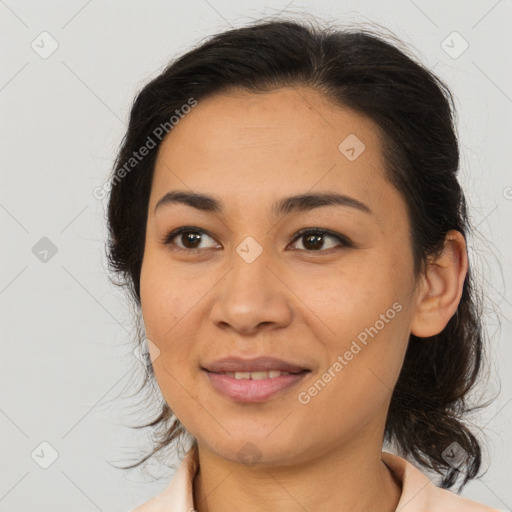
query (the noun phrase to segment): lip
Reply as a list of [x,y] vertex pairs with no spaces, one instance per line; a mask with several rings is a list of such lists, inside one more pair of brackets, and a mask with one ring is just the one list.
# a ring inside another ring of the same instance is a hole
[[229,357],[216,360],[210,363],[204,364],[202,368],[207,371],[212,373],[233,372],[252,372],[268,370],[281,371],[292,373],[299,373],[305,370],[310,370],[305,366],[299,364],[272,357],[265,356],[256,358],[246,359],[235,357]]
[[310,372],[306,370],[296,373],[258,380],[248,379],[237,379],[228,375],[220,373],[214,373],[203,369],[207,376],[213,388],[221,394],[237,402],[254,403],[266,401],[296,385]]
[[[203,365],[202,369],[206,374],[212,387],[221,394],[237,402],[251,403],[264,402],[293,387],[305,377],[311,370],[301,364],[272,357],[267,356],[247,359],[236,357],[226,357]],[[266,370],[280,371],[290,373],[276,377],[255,380],[251,379],[237,379],[232,376],[223,374],[226,372],[256,372]]]

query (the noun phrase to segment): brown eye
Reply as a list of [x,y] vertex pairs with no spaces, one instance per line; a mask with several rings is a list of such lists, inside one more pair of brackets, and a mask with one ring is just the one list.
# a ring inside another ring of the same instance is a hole
[[199,228],[184,226],[172,231],[166,235],[162,243],[166,245],[175,245],[178,249],[191,252],[197,250],[214,247],[214,245],[200,247],[201,243],[208,238],[212,240],[214,239]]
[[[347,247],[351,245],[347,239],[341,235],[333,233],[327,230],[316,228],[318,229],[308,228],[310,229],[301,230],[296,236],[295,241],[302,241],[303,248],[299,248],[299,250],[305,250],[309,252],[318,251],[325,249]],[[329,239],[338,242],[326,247],[325,245]]]
[[201,235],[194,232],[183,232],[185,233],[181,233],[180,237],[178,238],[182,243],[184,247],[184,248],[191,249],[195,249],[201,242]]
[[[294,239],[295,243],[300,240],[303,247],[297,249],[309,252],[323,252],[330,249],[339,249],[347,247],[352,247],[350,240],[342,235],[320,228],[308,228],[299,231]],[[203,230],[192,226],[184,226],[169,232],[161,242],[166,245],[172,245],[175,249],[190,252],[198,251],[219,246],[215,244],[201,247],[201,243],[205,242],[209,239],[213,241],[215,240]]]

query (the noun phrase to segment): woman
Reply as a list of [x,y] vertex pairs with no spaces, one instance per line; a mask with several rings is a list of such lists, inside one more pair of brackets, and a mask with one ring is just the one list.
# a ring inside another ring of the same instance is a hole
[[[161,427],[161,438],[149,458],[185,435],[192,445],[167,489],[135,511],[318,511],[482,511],[491,509],[446,490],[461,480],[461,486],[478,475],[481,463],[480,443],[464,422],[468,393],[478,378],[484,340],[466,247],[468,224],[464,195],[457,180],[459,156],[450,93],[439,80],[397,47],[368,32],[325,30],[290,21],[258,23],[218,35],[182,56],[142,89],[133,106],[128,130],[116,162],[108,208],[110,267],[122,275],[142,316],[151,360],[148,379],[155,378],[165,400],[160,415],[147,426]],[[440,488],[409,461],[440,475]],[[395,453],[381,450],[387,441]]]

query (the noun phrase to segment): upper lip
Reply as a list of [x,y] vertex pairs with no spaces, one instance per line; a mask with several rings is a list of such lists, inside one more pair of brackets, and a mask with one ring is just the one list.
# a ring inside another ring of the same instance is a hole
[[308,369],[303,366],[272,357],[261,357],[249,359],[245,359],[237,357],[229,357],[216,360],[203,366],[203,369],[213,373],[232,372],[252,372],[268,370],[278,371],[277,370],[293,373],[298,373]]

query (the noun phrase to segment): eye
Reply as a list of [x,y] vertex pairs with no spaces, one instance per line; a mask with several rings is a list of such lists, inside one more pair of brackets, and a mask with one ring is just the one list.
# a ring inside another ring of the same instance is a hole
[[[307,229],[300,230],[294,240],[295,241],[301,240],[304,248],[298,250],[305,250],[308,252],[320,251],[322,249],[339,249],[343,247],[351,247],[352,245],[349,239],[341,235],[322,228],[305,228]],[[338,241],[337,248],[335,243],[334,246],[326,247],[324,245],[326,239],[332,239]]]
[[[299,231],[294,238],[294,243],[301,239],[303,247],[297,250],[304,250],[308,252],[321,252],[321,249],[339,249],[353,246],[349,239],[344,236],[322,228],[306,228]],[[192,226],[183,226],[168,233],[160,243],[167,245],[173,244],[178,250],[189,252],[193,252],[203,249],[214,248],[216,244],[204,247],[200,246],[205,237],[213,240],[213,238],[202,229]],[[332,247],[325,247],[325,241],[329,239],[336,241],[338,243],[330,246]],[[179,243],[172,241],[176,238]]]
[[[193,226],[184,226],[169,232],[161,242],[166,245],[171,244],[176,245],[178,249],[191,252],[205,248],[199,246],[203,240],[203,237],[207,237],[213,239],[203,230]],[[182,246],[172,241],[175,238],[182,243]]]

